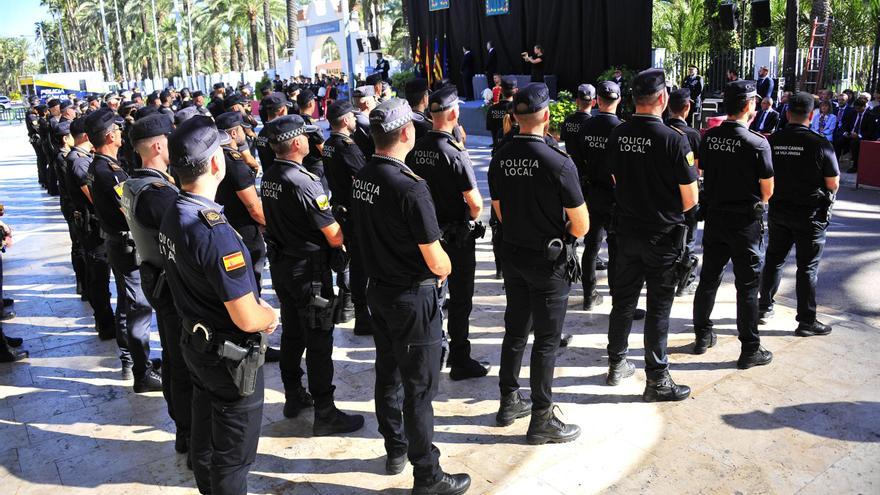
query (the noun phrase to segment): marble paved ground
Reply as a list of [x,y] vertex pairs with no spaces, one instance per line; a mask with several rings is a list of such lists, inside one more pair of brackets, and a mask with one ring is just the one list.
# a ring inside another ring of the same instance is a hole
[[[504,429],[493,426],[498,397],[497,376],[505,301],[501,282],[495,280],[489,242],[481,242],[472,330],[474,355],[494,365],[489,377],[477,381],[451,382],[444,373],[436,403],[436,442],[442,453],[441,462],[446,471],[471,473],[474,493],[524,494],[643,493],[880,493],[880,380],[878,320],[842,313],[822,316],[836,328],[828,338],[794,338],[794,313],[784,306],[762,331],[765,346],[776,354],[771,366],[739,372],[734,366],[739,350],[734,324],[734,294],[729,280],[721,289],[714,314],[720,335],[718,345],[702,357],[691,355],[691,298],[681,298],[674,305],[669,343],[673,378],[694,388],[692,398],[681,403],[657,405],[642,403],[643,371],[617,388],[604,387],[606,331],[610,300],[591,313],[580,311],[581,290],[573,290],[565,331],[575,334],[571,347],[559,353],[554,396],[567,420],[582,425],[583,435],[567,445],[533,447],[525,444],[526,419]],[[22,126],[0,126],[0,202],[7,204],[7,221],[16,227],[17,244],[4,256],[6,293],[16,299],[17,318],[3,324],[8,335],[23,337],[31,358],[20,363],[0,365],[0,492],[11,494],[40,493],[196,493],[191,474],[173,447],[173,428],[159,393],[136,395],[120,376],[113,343],[98,341],[88,307],[75,295],[68,253],[68,236],[56,199],[47,197],[36,184],[33,157]],[[252,493],[329,494],[408,493],[412,471],[393,477],[383,476],[383,449],[372,410],[373,351],[370,339],[352,336],[350,323],[335,329],[338,406],[367,415],[366,428],[350,436],[312,439],[310,415],[288,421],[282,417],[283,396],[277,364],[266,366],[266,399],[259,453],[248,482]],[[633,361],[642,368],[641,324],[636,322],[631,339]],[[485,181],[486,148],[473,148],[480,179]],[[528,355],[523,370],[523,385],[528,385]],[[154,356],[159,354],[158,335],[153,331]]]

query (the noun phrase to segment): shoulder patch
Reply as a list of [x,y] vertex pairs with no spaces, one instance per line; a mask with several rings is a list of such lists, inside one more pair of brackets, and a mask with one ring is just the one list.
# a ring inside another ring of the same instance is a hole
[[354,140],[349,136],[342,136],[342,140],[345,144],[350,145],[351,145],[355,144]]
[[157,181],[151,183],[151,186],[156,189],[161,189],[168,186],[167,185],[165,182]]
[[115,192],[119,199],[121,199],[123,195],[123,187],[125,183],[125,181],[123,181],[113,186],[114,192]]
[[465,146],[462,142],[456,141],[456,140],[452,138],[448,138],[448,143],[456,149],[460,151],[464,151],[465,150]]
[[300,168],[300,172],[304,173],[306,175],[314,181],[320,181],[320,178],[316,175],[312,173],[304,168]]
[[567,158],[570,158],[570,155],[565,151],[555,146],[549,145],[548,145],[551,149],[562,155]]
[[679,134],[683,136],[686,134],[685,131],[682,130],[674,126],[666,126],[673,130]]
[[411,178],[417,182],[420,182],[425,180],[413,172],[409,170],[402,168],[401,167],[401,172],[405,175]]
[[314,199],[316,205],[319,210],[324,211],[329,210],[331,207],[327,195],[322,194]]
[[242,159],[242,155],[237,151],[229,149],[225,149],[226,152],[228,156],[232,159],[237,161],[241,161]]
[[199,213],[203,220],[207,223],[209,227],[213,228],[217,225],[226,223],[226,221],[223,217],[218,211],[213,209],[208,208],[199,211]]
[[122,170],[122,168],[114,163],[110,162],[111,163],[108,163],[110,168],[114,171],[118,171]]
[[686,155],[686,159],[687,161],[689,166],[692,167],[695,165],[695,159],[693,151],[691,151]]
[[227,255],[222,258],[225,271],[230,272],[242,268],[246,266],[246,262],[242,251],[238,251]]

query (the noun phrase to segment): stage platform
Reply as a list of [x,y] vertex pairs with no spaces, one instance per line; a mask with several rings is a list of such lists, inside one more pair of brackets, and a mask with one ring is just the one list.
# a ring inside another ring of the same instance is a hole
[[459,121],[468,135],[475,135],[490,136],[490,134],[486,129],[486,110],[488,107],[484,108],[481,100],[463,102],[460,106],[461,113]]

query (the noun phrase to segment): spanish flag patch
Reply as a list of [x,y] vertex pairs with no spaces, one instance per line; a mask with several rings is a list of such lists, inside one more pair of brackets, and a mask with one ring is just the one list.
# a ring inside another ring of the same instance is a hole
[[226,273],[246,266],[245,259],[242,252],[239,251],[223,257],[223,262]]

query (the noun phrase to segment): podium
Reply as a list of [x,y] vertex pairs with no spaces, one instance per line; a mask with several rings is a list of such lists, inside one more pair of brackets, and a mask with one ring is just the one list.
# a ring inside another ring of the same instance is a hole
[[858,170],[856,180],[856,185],[857,189],[861,185],[865,185],[875,187],[880,187],[880,142],[876,141],[861,141],[860,144]]
[[[483,91],[488,88],[491,81],[488,82],[484,74],[476,74],[473,79],[473,84],[474,94],[476,98],[479,98]],[[543,79],[548,88],[551,99],[557,99],[557,77],[554,75],[548,75]],[[513,75],[517,80],[518,88],[522,88],[531,83],[531,75]],[[510,77],[511,75],[506,75],[502,77]]]

